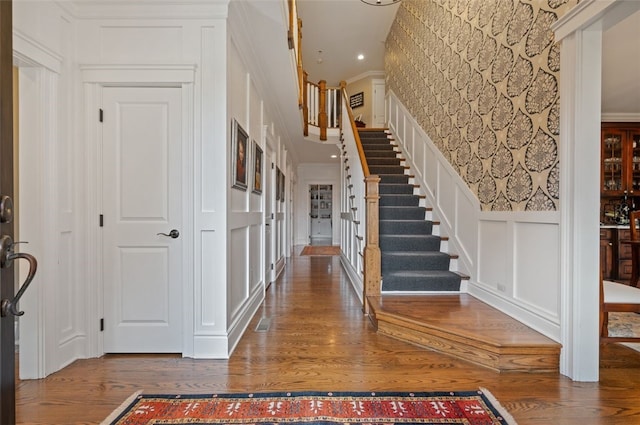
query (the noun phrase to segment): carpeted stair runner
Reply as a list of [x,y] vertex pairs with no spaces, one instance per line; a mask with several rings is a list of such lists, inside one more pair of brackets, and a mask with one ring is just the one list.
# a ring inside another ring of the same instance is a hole
[[414,194],[415,185],[408,182],[410,178],[406,168],[385,131],[360,130],[359,133],[370,173],[379,175],[381,179],[379,186],[380,199],[379,208],[379,234],[381,255],[382,291],[460,291],[461,276],[449,270],[451,257],[448,253],[440,252],[441,238],[432,234],[433,222],[426,219],[427,208],[420,206],[420,196]]

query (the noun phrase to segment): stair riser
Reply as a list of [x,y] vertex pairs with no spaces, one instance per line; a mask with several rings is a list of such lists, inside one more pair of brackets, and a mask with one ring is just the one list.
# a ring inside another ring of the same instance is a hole
[[409,180],[409,175],[381,175],[380,178],[380,183],[383,184],[407,184]]
[[370,165],[369,168],[370,174],[393,174],[400,175],[404,174],[405,170],[404,166],[388,166],[374,165]]
[[381,235],[379,244],[381,251],[385,252],[400,251],[439,251],[441,248],[441,240],[439,236],[427,235],[423,237],[408,237],[400,235]]
[[382,138],[384,139],[388,137],[388,133],[387,133],[383,131],[376,131],[372,132],[359,132],[359,135],[361,140],[366,139],[378,139]]
[[397,156],[400,152],[393,150],[393,146],[389,145],[370,145],[368,146],[363,146],[364,150],[364,156],[374,158],[377,156],[393,156],[393,157]]
[[420,207],[394,208],[396,207],[379,207],[379,220],[425,220],[425,209]]
[[405,234],[416,235],[428,235],[432,234],[433,228],[433,222],[425,220],[419,221],[389,221],[381,220],[379,223],[379,235],[401,235]]
[[379,206],[418,206],[420,200],[419,196],[415,195],[390,195],[381,195],[379,201]]
[[382,291],[404,291],[408,292],[413,291],[460,291],[460,280],[453,276],[449,278],[436,277],[438,278],[425,277],[417,278],[407,278],[397,279],[393,277],[383,278]]
[[379,184],[379,192],[382,196],[382,194],[414,194],[414,186],[407,184]]
[[435,251],[430,255],[416,253],[415,255],[403,254],[386,254],[383,252],[381,256],[381,269],[383,276],[388,272],[395,271],[424,270],[448,270],[450,263],[450,259],[446,254]]
[[386,149],[388,150],[365,150],[365,157],[366,157],[368,161],[373,158],[396,158],[398,154],[399,153],[391,149]]
[[396,166],[400,166],[401,162],[401,158],[367,158],[367,163],[370,167],[374,165],[383,165]]

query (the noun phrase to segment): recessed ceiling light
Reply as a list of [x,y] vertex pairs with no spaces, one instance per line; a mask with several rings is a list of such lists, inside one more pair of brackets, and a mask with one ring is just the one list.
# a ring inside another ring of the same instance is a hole
[[364,56],[363,54],[359,54],[357,57],[358,60],[364,60]]
[[337,158],[337,155],[336,154],[332,154],[331,157],[332,158]]

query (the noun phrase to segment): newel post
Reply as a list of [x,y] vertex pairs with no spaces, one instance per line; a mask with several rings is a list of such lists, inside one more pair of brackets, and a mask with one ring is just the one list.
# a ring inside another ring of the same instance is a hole
[[363,310],[365,314],[369,315],[369,305],[367,299],[368,296],[379,296],[381,292],[381,254],[379,244],[379,186],[380,178],[376,175],[370,175],[365,178],[366,193],[365,197],[366,203],[366,244],[364,250],[364,279]]
[[322,79],[319,83],[319,104],[318,123],[320,131],[319,139],[324,141],[327,140],[327,127],[328,123],[327,108],[326,93],[327,95],[326,81]]

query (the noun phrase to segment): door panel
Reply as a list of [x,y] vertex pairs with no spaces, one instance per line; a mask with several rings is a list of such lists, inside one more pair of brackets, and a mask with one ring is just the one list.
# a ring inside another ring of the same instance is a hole
[[264,160],[265,168],[263,175],[265,176],[264,188],[265,202],[265,251],[264,249],[265,259],[264,263],[265,267],[265,280],[267,289],[274,279],[273,278],[273,264],[274,264],[272,252],[272,242],[273,234],[272,229],[274,224],[273,215],[273,173],[272,152],[268,145],[266,148],[265,162]]
[[[181,352],[182,240],[179,234],[182,223],[181,168],[181,90],[176,88],[131,87],[109,87],[104,89],[103,158],[103,191],[104,239],[103,262],[105,315],[104,352]],[[175,229],[177,235],[171,236],[169,232]]]
[[386,125],[385,108],[385,86],[384,79],[380,81],[373,81],[373,90],[374,94],[373,99],[373,127],[380,128],[384,127]]

